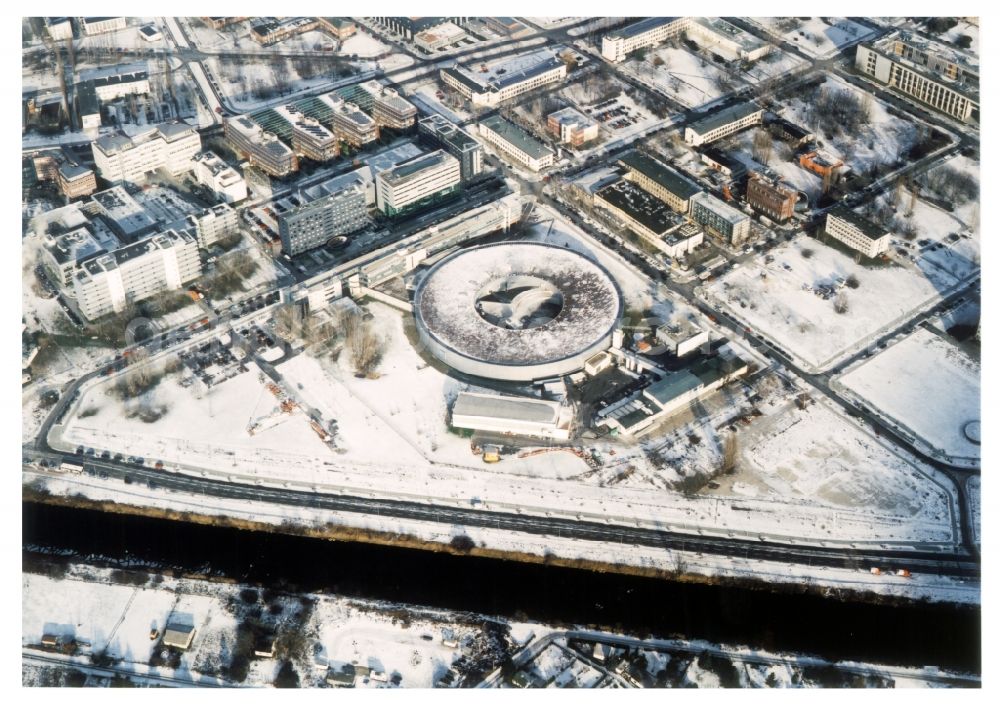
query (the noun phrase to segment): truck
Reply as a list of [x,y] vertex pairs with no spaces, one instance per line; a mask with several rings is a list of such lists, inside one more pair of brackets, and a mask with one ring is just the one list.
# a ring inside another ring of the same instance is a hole
[[496,445],[484,445],[482,458],[485,463],[495,463],[500,461],[500,448]]

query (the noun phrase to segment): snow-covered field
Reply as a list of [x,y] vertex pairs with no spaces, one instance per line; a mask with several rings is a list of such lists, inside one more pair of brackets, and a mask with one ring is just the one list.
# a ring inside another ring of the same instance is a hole
[[792,43],[804,53],[815,58],[827,58],[832,56],[840,49],[849,44],[861,41],[874,33],[864,25],[846,18],[822,18],[818,17],[806,18],[795,18],[796,28],[784,30],[779,24],[791,18],[755,18],[751,20],[772,34]]
[[[463,656],[487,670],[524,645],[528,647],[517,657],[517,666],[554,685],[595,685],[609,674],[589,658],[589,645],[598,640],[618,654],[638,638],[580,628],[567,630],[538,624],[411,605],[392,604],[328,594],[295,595],[252,586],[148,575],[141,570],[127,577],[119,571],[72,564],[58,578],[36,572],[22,573],[22,681],[25,686],[58,685],[67,678],[52,673],[48,660],[65,661],[85,673],[93,667],[92,658],[103,656],[110,670],[128,673],[134,685],[234,686],[229,668],[239,655],[250,659],[246,679],[237,685],[258,687],[274,685],[280,665],[289,661],[302,687],[324,686],[328,668],[349,665],[379,673],[355,679],[354,688],[431,688]],[[959,676],[930,667],[912,668],[844,662],[833,665],[816,657],[766,652],[739,645],[717,645],[702,641],[644,637],[640,677],[657,685],[718,686],[721,680],[715,672],[733,662],[743,686],[830,685],[809,675],[810,667],[823,667],[826,681],[862,676],[887,677],[897,685],[948,685],[957,678],[975,681],[976,676]],[[154,666],[150,658],[158,641],[150,639],[150,628],[162,631],[166,621],[189,622],[196,628],[191,648],[181,653],[178,667]],[[274,658],[253,658],[239,640],[239,624],[248,620],[259,626],[272,627],[278,640]],[[38,647],[45,632],[78,642],[75,656]],[[494,671],[484,686],[509,686],[509,677]],[[616,675],[605,680],[606,685],[627,685]],[[455,640],[457,648],[443,645],[445,637]],[[685,672],[677,683],[670,673]],[[569,636],[577,649],[567,648]]]
[[[725,77],[726,72],[711,61],[696,56],[683,48],[662,47],[650,50],[644,60],[633,59],[623,64],[621,69],[643,82],[668,95],[686,107],[693,108],[711,102],[732,91],[745,87],[747,83],[740,77]],[[720,80],[728,82],[720,86]]]
[[971,43],[968,49],[958,49],[972,56],[978,58],[980,53],[979,41],[980,29],[978,24],[973,24],[961,18],[956,18],[958,22],[956,26],[938,36],[938,39],[955,44],[962,35],[967,36],[971,39]]
[[391,47],[385,44],[369,33],[362,28],[358,26],[356,33],[342,42],[339,53],[343,55],[356,56],[359,58],[371,58],[384,56],[391,51]]
[[[759,256],[734,269],[705,289],[707,295],[732,311],[736,317],[804,362],[809,368],[819,371],[828,368],[852,351],[868,346],[875,337],[903,323],[909,317],[939,300],[956,282],[954,278],[939,271],[925,273],[916,268],[893,265],[875,268],[863,268],[842,252],[813,239],[801,235],[770,252],[775,261],[768,264]],[[861,281],[857,289],[845,289],[849,310],[841,315],[834,311],[834,298],[826,300],[805,289],[832,284],[839,277],[847,278],[853,274]]]
[[[809,505],[841,506],[846,514],[856,514],[860,508],[870,509],[875,516],[892,517],[898,534],[904,536],[925,532],[927,528],[938,527],[945,536],[952,532],[954,506],[951,485],[943,486],[931,470],[884,447],[876,437],[823,403],[813,403],[803,411],[789,403],[781,410],[758,419],[739,433],[741,452],[736,474],[719,478],[720,488],[713,494],[754,498],[797,499],[801,505],[794,513],[808,514]],[[836,538],[836,530],[825,529],[831,538]]]
[[[980,173],[980,161],[961,155],[956,155],[928,171],[928,176],[932,176],[943,167],[951,168],[967,174],[977,182],[981,184]],[[972,228],[978,225],[980,206],[980,199],[972,199],[956,206],[954,215],[969,228],[977,232],[979,228]]]
[[[54,634],[84,645],[75,660],[87,667],[87,657],[102,654],[131,671],[152,676],[149,682],[156,686],[158,677],[209,685],[228,685],[226,670],[234,658],[238,623],[260,605],[258,600],[248,602],[239,597],[241,586],[169,577],[124,585],[112,571],[72,565],[68,576],[57,580],[40,574],[22,574],[22,646],[39,645],[43,634]],[[276,615],[267,610],[277,635],[301,634],[307,639],[300,652],[282,651],[278,657],[253,659],[245,685],[272,685],[281,662],[290,657],[304,687],[324,685],[328,665],[356,664],[384,672],[386,679],[398,673],[398,686],[430,688],[463,652],[462,648],[447,648],[440,642],[446,633],[467,646],[481,635],[481,623],[462,622],[444,611],[393,606],[335,596],[310,596],[312,606],[306,607],[299,598],[275,593],[270,601],[283,609]],[[186,623],[196,629],[192,647],[181,654],[177,669],[149,665],[157,640],[150,639],[151,628],[163,631],[168,622]],[[357,687],[387,687],[389,682],[358,678]],[[512,634],[525,634],[520,624],[512,626]],[[40,658],[47,654],[34,650]]]
[[918,328],[914,333],[843,375],[839,383],[855,393],[873,407],[922,438],[941,454],[954,458],[980,459],[981,447],[966,437],[963,430],[970,421],[980,421],[980,363],[974,360],[957,345],[923,328]]
[[807,66],[808,62],[795,54],[774,48],[763,58],[755,62],[748,68],[743,71],[744,78],[749,82],[755,84],[782,76]]

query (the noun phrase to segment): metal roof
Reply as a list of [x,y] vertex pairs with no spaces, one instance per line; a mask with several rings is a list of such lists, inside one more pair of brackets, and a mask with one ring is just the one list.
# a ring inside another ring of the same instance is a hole
[[698,134],[703,135],[716,129],[747,117],[756,112],[764,110],[757,103],[750,101],[741,103],[728,107],[694,122],[688,126]]
[[502,419],[539,423],[556,423],[558,418],[558,406],[554,402],[525,398],[460,392],[453,410],[453,415]]
[[829,209],[828,214],[846,221],[859,230],[866,237],[872,240],[876,240],[886,235],[889,231],[863,216],[839,204]]
[[632,150],[619,160],[621,164],[647,177],[681,199],[686,200],[703,191],[699,186],[659,160],[644,153]]
[[548,155],[554,154],[553,150],[530,135],[518,126],[504,119],[497,114],[479,122],[481,126],[485,126],[497,134],[503,139],[529,155],[534,159],[541,159]]

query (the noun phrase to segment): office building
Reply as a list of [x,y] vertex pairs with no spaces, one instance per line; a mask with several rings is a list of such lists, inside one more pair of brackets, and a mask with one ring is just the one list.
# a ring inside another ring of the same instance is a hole
[[685,141],[688,145],[695,146],[706,144],[735,133],[748,127],[762,124],[763,108],[754,102],[745,102],[722,109],[687,126],[685,130]]
[[202,20],[212,28],[217,30],[227,26],[241,22],[249,18],[246,17],[234,16],[204,16],[199,18]]
[[338,97],[328,95],[334,107],[331,120],[332,128],[338,139],[355,148],[361,147],[378,139],[379,135],[378,124],[354,103],[344,101]]
[[113,312],[120,312],[131,302],[138,302],[165,291],[176,290],[199,277],[202,269],[196,237],[185,231],[170,230],[139,242],[90,259],[81,264],[73,278],[76,300],[84,316],[91,321]]
[[414,37],[414,44],[425,52],[430,53],[457,43],[468,36],[464,29],[450,22],[446,22],[418,32]]
[[452,68],[444,68],[439,71],[443,82],[471,101],[474,106],[494,106],[543,86],[562,81],[567,76],[567,65],[547,49],[513,58],[484,72],[457,65]]
[[368,222],[368,207],[365,185],[361,179],[354,178],[335,192],[312,199],[302,192],[274,202],[273,209],[276,214],[283,253],[293,256],[325,244],[335,237],[350,234],[364,227]]
[[66,159],[56,170],[56,182],[62,194],[69,199],[87,196],[95,192],[97,188],[96,177],[94,171]]
[[597,122],[587,117],[579,111],[571,107],[567,107],[548,115],[547,120],[547,125],[550,132],[562,142],[576,147],[597,138],[599,133],[599,126]]
[[484,17],[479,19],[491,30],[503,36],[510,37],[517,37],[530,31],[529,27],[512,17]]
[[192,169],[193,158],[201,151],[201,139],[197,130],[184,123],[174,122],[161,124],[129,137],[123,134],[103,136],[93,142],[92,151],[97,168],[103,178],[111,182],[126,182],[139,183],[145,181],[148,173],[162,168],[172,175],[177,175]]
[[438,114],[432,114],[419,121],[418,129],[420,134],[426,137],[435,147],[443,149],[458,160],[460,164],[462,181],[467,181],[474,178],[482,172],[483,167],[482,148],[481,144],[460,128]]
[[629,54],[639,49],[655,46],[672,38],[681,36],[687,28],[687,18],[665,17],[652,17],[637,22],[618,30],[613,31],[602,38],[602,56],[613,62],[623,62]]
[[360,84],[361,88],[369,92],[373,97],[371,115],[379,127],[386,127],[396,130],[405,130],[415,125],[417,118],[417,109],[413,104],[402,97],[395,89],[384,87],[376,81],[371,81]]
[[622,179],[597,191],[594,197],[594,205],[607,210],[633,232],[671,258],[677,258],[691,251],[704,240],[703,231],[685,217],[670,210],[664,202],[629,180]]
[[243,177],[233,168],[212,151],[206,151],[196,154],[192,161],[195,179],[212,191],[218,198],[223,200],[227,203],[234,203],[247,198],[247,184]]
[[631,151],[619,159],[619,164],[626,169],[624,177],[664,202],[674,211],[685,214],[689,211],[691,198],[703,191],[698,185],[658,159],[646,153],[635,151]]
[[772,180],[766,178],[758,173],[752,173],[747,186],[746,196],[748,204],[757,211],[778,222],[783,222],[793,215],[795,205],[798,199],[798,194],[796,190]]
[[104,224],[98,221],[88,222],[85,218],[83,223],[57,234],[46,234],[44,241],[41,262],[51,282],[62,289],[71,285],[73,275],[80,264],[89,259],[120,248],[120,242]]
[[326,32],[338,40],[342,41],[354,35],[357,30],[355,22],[349,18],[345,17],[317,17],[318,28]]
[[266,46],[274,44],[290,37],[316,29],[319,25],[315,17],[294,17],[286,18],[264,17],[253,20],[250,31],[250,37],[262,45]]
[[513,159],[535,171],[551,166],[555,159],[555,151],[530,135],[518,126],[504,119],[497,114],[481,121],[478,125],[480,135],[482,139]]
[[292,146],[298,154],[318,162],[324,162],[336,158],[340,153],[340,144],[336,136],[315,119],[298,114],[292,123]]
[[438,150],[407,160],[379,173],[376,177],[376,202],[379,210],[389,216],[398,216],[435,202],[457,192],[460,188],[461,174],[458,160],[442,150]]
[[867,257],[874,258],[888,249],[891,237],[891,233],[868,219],[841,205],[837,205],[827,212],[825,227],[826,233]]
[[235,152],[249,161],[252,166],[257,167],[271,176],[282,177],[298,170],[298,161],[294,151],[284,144],[272,133],[266,131],[248,114],[226,119],[224,125],[225,136],[232,146]]
[[749,236],[751,219],[748,215],[722,201],[710,194],[703,192],[691,198],[691,219],[703,226],[708,234],[724,239],[734,246],[740,246]]
[[964,122],[979,122],[979,66],[977,61],[955,49],[910,33],[897,32],[875,42],[862,44],[857,47],[855,66],[858,71],[940,112]]
[[55,41],[62,41],[73,38],[73,30],[71,21],[69,17],[45,17],[45,23],[46,29],[51,39]]
[[716,17],[688,17],[685,34],[704,48],[720,55],[725,59],[752,62],[762,58],[770,52],[771,44],[723,19]]
[[770,44],[758,37],[720,18],[688,17],[671,18],[655,17],[645,19],[605,35],[602,40],[602,56],[613,62],[623,62],[629,54],[643,48],[653,47],[676,37],[686,36],[706,48],[723,55],[729,60],[755,61],[766,55],[770,49]]
[[83,17],[79,19],[82,31],[85,36],[90,36],[122,30],[127,27],[127,21],[125,17]]
[[207,208],[196,214],[190,215],[186,218],[191,230],[195,234],[199,248],[206,249],[212,246],[223,237],[238,232],[239,228],[238,213],[228,204],[223,203]]

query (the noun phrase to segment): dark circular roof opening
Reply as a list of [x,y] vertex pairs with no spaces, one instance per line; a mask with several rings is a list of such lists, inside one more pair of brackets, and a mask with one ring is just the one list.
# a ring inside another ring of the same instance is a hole
[[532,329],[544,325],[558,317],[563,308],[564,301],[562,293],[550,282],[534,276],[521,274],[510,274],[490,281],[484,285],[476,295],[475,308],[478,315],[494,326],[510,330]]

